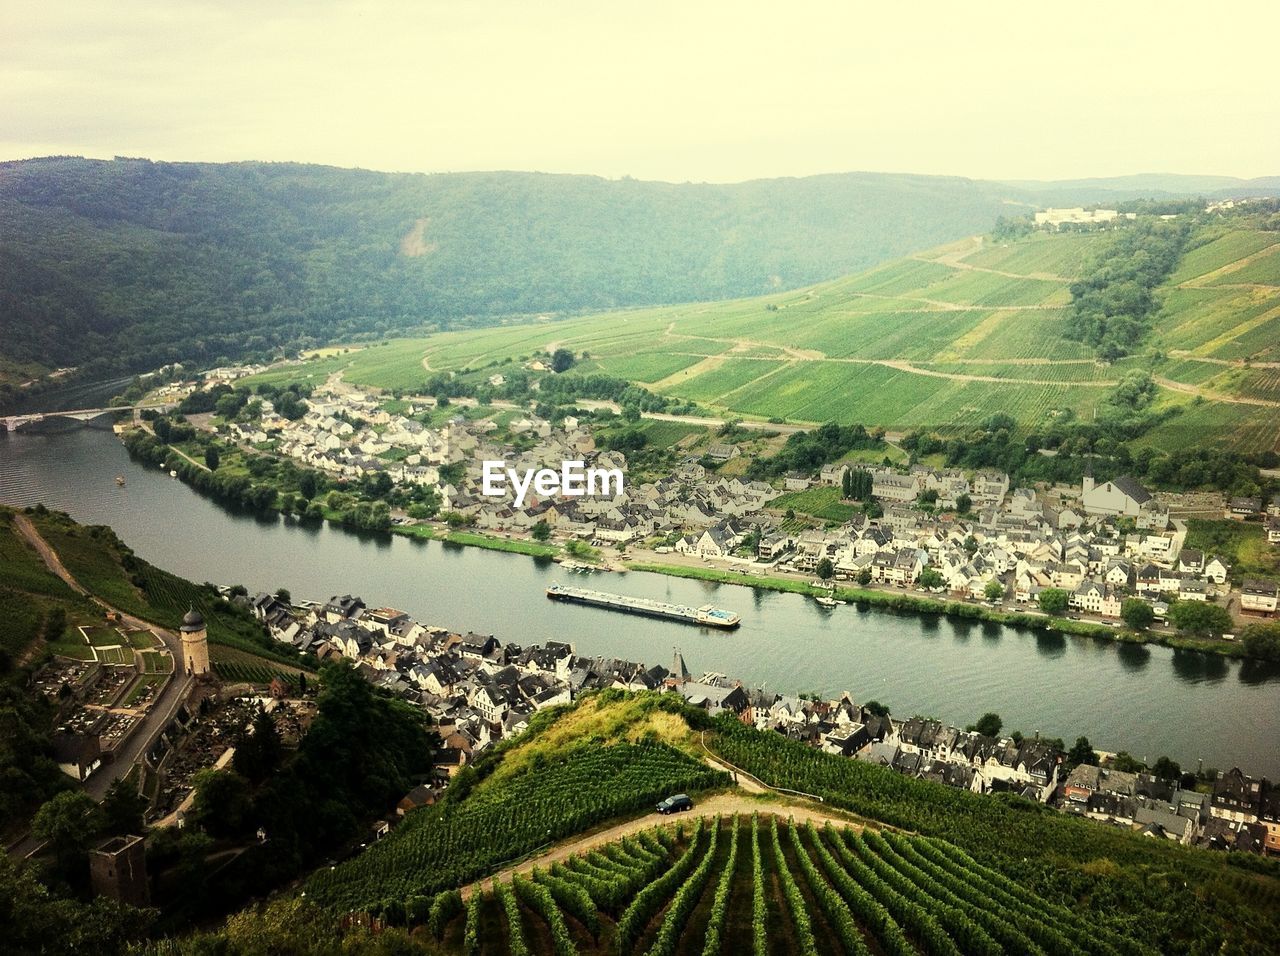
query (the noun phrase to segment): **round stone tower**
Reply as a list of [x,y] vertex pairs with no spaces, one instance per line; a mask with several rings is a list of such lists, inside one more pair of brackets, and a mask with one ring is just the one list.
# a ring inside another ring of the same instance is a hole
[[210,674],[210,665],[206,626],[201,614],[192,608],[184,617],[181,629],[181,637],[183,653],[183,662],[186,672],[195,676],[204,676]]

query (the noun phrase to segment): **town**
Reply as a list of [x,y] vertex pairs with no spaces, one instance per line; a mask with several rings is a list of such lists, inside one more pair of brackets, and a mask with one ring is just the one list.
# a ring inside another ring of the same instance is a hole
[[[525,474],[574,462],[620,475],[629,468],[625,451],[597,447],[598,426],[617,417],[599,406],[552,420],[515,405],[478,410],[474,402],[443,418],[430,395],[393,401],[349,387],[334,376],[284,418],[270,399],[254,399],[248,420],[193,416],[193,420],[230,438],[250,455],[277,454],[333,479],[337,487],[362,482],[416,490],[434,501],[430,510],[411,505],[389,513],[388,522],[402,527],[447,518],[450,526],[468,527],[503,540],[565,540],[609,568],[609,554],[660,569],[664,565],[712,567],[760,576],[788,575],[829,588],[842,581],[863,588],[902,589],[1048,616],[1067,615],[1137,632],[1167,626],[1198,638],[1230,642],[1248,623],[1274,617],[1280,600],[1276,579],[1235,575],[1230,557],[1187,545],[1187,518],[1211,518],[1264,528],[1267,548],[1280,555],[1280,498],[1153,494],[1127,475],[1099,481],[1087,474],[1080,486],[1011,487],[1009,475],[991,471],[971,472],[900,461],[835,460],[809,472],[790,470],[773,482],[752,478],[735,466],[746,457],[739,444],[715,434],[694,435],[673,449],[674,465],[664,472],[636,474],[592,494],[490,492],[482,463],[500,462]],[[226,369],[207,376],[203,388],[218,387],[250,370]],[[813,503],[852,503],[844,520],[835,521]]]
[[887,766],[903,774],[978,793],[1010,793],[1112,825],[1141,829],[1145,834],[1210,848],[1280,854],[1280,787],[1234,768],[1206,780],[1163,759],[1148,770],[1124,755],[1094,753],[1086,740],[1067,750],[1061,741],[1001,734],[999,719],[964,730],[919,716],[900,720],[874,701],[856,705],[847,693],[831,701],[751,689],[727,675],[707,673],[694,678],[678,649],[669,667],[577,654],[572,644],[556,642],[524,647],[484,635],[424,625],[395,609],[372,607],[351,594],[295,606],[263,592],[251,599],[252,610],[277,640],[308,651],[321,660],[345,658],[372,684],[424,708],[438,728],[443,744],[436,756],[434,783],[416,788],[401,802],[401,812],[434,801],[458,771],[498,742],[521,734],[533,713],[605,689],[674,693],[712,715],[727,713],[760,730],[775,731],[830,753]]

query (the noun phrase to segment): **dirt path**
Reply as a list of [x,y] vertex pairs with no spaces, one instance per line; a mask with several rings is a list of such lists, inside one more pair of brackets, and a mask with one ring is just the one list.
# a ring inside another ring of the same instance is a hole
[[[1204,288],[1215,279],[1235,273],[1257,260],[1273,253],[1279,243],[1273,243],[1256,252],[1213,270],[1180,283],[1177,288],[1189,289]],[[1274,291],[1276,286],[1256,283],[1218,284],[1211,288],[1236,288],[1259,289]]]
[[461,892],[465,901],[479,885],[485,893],[492,891],[494,880],[509,881],[513,874],[527,875],[535,867],[545,869],[574,855],[580,855],[601,846],[652,828],[656,825],[674,826],[677,821],[686,821],[696,816],[714,819],[716,815],[727,816],[738,814],[748,816],[756,812],[774,812],[783,817],[790,816],[800,823],[813,822],[819,825],[829,822],[862,830],[862,825],[835,811],[826,810],[820,805],[811,806],[764,802],[744,787],[741,793],[719,794],[699,802],[693,811],[673,817],[646,815],[559,845],[536,857],[503,869],[489,877],[463,887]]
[[982,237],[972,237],[970,247],[950,251],[934,259],[917,256],[908,257],[915,261],[931,262],[966,271],[974,271],[988,273],[1015,279],[1033,279],[1066,283],[1073,280],[1051,273],[1042,272],[1021,274],[987,267],[978,266],[962,261],[966,257],[981,250],[983,243]]
[[1153,376],[1153,381],[1159,385],[1171,390],[1203,398],[1207,401],[1262,407],[1280,408],[1280,401],[1251,398],[1240,396],[1229,396],[1193,385],[1179,382],[1159,376]]
[[1280,362],[1263,362],[1239,360],[1230,360],[1196,355],[1186,350],[1170,350],[1168,354],[1171,357],[1232,368],[1267,369],[1280,368]]

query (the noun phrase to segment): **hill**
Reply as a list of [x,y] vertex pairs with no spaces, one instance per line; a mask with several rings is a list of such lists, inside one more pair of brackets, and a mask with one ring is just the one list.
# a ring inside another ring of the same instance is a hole
[[[143,370],[169,362],[262,354],[274,348],[453,326],[500,316],[562,313],[759,294],[833,278],[918,249],[990,228],[998,216],[1052,201],[1129,196],[1153,185],[1112,183],[1004,184],[954,178],[862,173],[755,181],[733,185],[675,184],[516,172],[410,175],[288,164],[184,164],[60,157],[0,164],[0,382],[14,383],[54,366],[81,366],[91,373]],[[1231,181],[1194,179],[1182,185],[1182,193],[1233,186]]]
[[[671,398],[692,401],[725,417],[864,424],[898,431],[939,429],[954,433],[1000,414],[1012,416],[1023,433],[1059,422],[1093,420],[1107,413],[1126,377],[1135,372],[1153,375],[1154,388],[1146,398],[1151,426],[1138,442],[1170,450],[1186,446],[1187,435],[1242,453],[1280,449],[1280,234],[1249,220],[1198,218],[1188,224],[1167,272],[1148,290],[1137,319],[1094,327],[1084,309],[1111,307],[1073,294],[1100,270],[1112,267],[1116,233],[1036,233],[1014,238],[972,237],[838,280],[757,298],[610,313],[593,317],[462,332],[398,341],[280,373],[290,378],[342,370],[346,381],[394,390],[420,389],[437,372],[467,373],[480,382],[500,365],[564,347],[580,356],[571,374],[601,373],[630,380]],[[1123,282],[1112,287],[1119,298],[1130,289]]]
[[[1275,948],[1280,881],[1267,861],[1188,848],[1058,812],[1011,795],[977,795],[844,758],[744,725],[729,714],[712,720],[673,695],[608,691],[533,716],[527,734],[499,747],[459,773],[439,803],[413,812],[389,836],[350,860],[316,872],[302,895],[233,917],[223,930],[175,942],[172,952],[308,950],[332,940],[336,921],[345,927],[344,952],[384,951],[398,939],[422,952],[754,952],[1105,953],[1258,952]],[[823,802],[739,789],[726,790],[727,776],[705,763],[706,747],[769,783],[819,795]],[[677,790],[692,792],[697,806],[672,822],[644,813],[656,797]],[[370,918],[385,926],[378,936],[361,935]]]

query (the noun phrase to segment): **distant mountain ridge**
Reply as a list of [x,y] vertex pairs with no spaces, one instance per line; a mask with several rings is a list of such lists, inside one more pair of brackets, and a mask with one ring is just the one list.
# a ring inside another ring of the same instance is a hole
[[[757,295],[844,275],[919,249],[990,229],[997,217],[1048,203],[1106,201],[1129,194],[1123,179],[1054,184],[988,182],[951,177],[874,173],[849,173],[718,185],[677,184],[523,172],[396,174],[285,163],[204,164],[56,157],[0,163],[0,369],[77,365],[102,372],[145,369],[174,360],[214,361],[290,346],[487,321],[501,316],[575,312]],[[1191,177],[1181,194],[1230,189],[1220,178]],[[1171,177],[1137,177],[1134,196]]]

